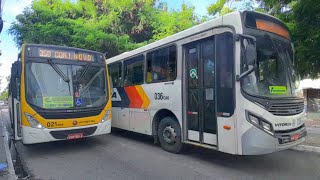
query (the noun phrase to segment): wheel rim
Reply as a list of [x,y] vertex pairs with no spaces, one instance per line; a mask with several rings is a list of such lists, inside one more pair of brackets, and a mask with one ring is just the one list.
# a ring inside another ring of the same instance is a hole
[[163,139],[164,139],[166,143],[170,144],[174,144],[176,141],[176,133],[173,127],[171,126],[167,126],[163,131]]

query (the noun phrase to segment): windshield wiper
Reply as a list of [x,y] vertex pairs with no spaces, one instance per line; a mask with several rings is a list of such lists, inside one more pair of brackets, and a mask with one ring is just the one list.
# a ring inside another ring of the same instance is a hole
[[69,83],[70,81],[71,80],[67,77],[69,76],[66,76],[58,66],[50,59],[48,59],[48,62],[51,66],[56,72],[65,82]]
[[90,67],[91,65],[91,63],[88,63],[85,68],[83,72],[81,74],[78,80],[77,81],[77,82],[81,82],[83,80],[84,76]]

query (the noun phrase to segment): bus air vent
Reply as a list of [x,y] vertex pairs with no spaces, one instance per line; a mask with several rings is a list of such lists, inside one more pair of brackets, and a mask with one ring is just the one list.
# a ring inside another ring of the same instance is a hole
[[281,116],[283,116],[294,115],[302,113],[304,109],[304,102],[302,101],[298,101],[300,102],[292,102],[278,103],[274,103],[269,107],[268,111],[274,115]]

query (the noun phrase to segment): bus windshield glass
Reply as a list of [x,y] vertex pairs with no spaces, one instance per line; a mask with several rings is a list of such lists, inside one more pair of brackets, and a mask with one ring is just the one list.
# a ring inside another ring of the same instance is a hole
[[107,95],[108,95],[106,83],[106,75],[105,68],[97,66],[85,65],[72,65],[45,63],[28,62],[26,65],[26,98],[29,103],[35,106],[46,109],[69,109],[80,108],[99,107],[106,103],[108,98]]
[[[293,64],[293,49],[291,45],[290,41],[278,38],[276,38],[268,34],[263,35],[265,36],[256,36],[257,52],[257,59],[254,71],[243,79],[241,83],[243,90],[249,94],[256,96],[269,97],[296,97],[301,93],[301,89],[299,87],[299,77],[296,73]],[[243,56],[241,64],[241,71],[244,72],[248,70],[250,65],[246,65],[246,61]],[[244,49],[241,50],[244,52]]]

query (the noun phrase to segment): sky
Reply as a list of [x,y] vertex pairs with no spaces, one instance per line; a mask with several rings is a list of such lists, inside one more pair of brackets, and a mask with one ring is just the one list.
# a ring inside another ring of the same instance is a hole
[[[0,35],[0,50],[2,51],[2,55],[0,57],[0,63],[2,64],[0,67],[0,93],[6,88],[8,83],[5,78],[10,75],[11,65],[16,59],[19,51],[15,44],[12,36],[8,34],[8,30],[10,27],[11,23],[16,22],[15,17],[23,12],[24,8],[30,6],[32,0],[3,0],[4,3],[2,17],[4,21],[4,27]],[[207,15],[207,8],[210,4],[215,2],[217,0],[162,0],[162,2],[167,2],[169,9],[180,10],[182,2],[188,5],[195,7],[195,13],[200,16]]]
[[2,31],[0,35],[0,50],[2,51],[2,55],[0,57],[0,63],[2,64],[0,67],[0,81],[1,79],[0,88],[0,93],[7,85],[7,83],[4,77],[10,75],[11,64],[17,59],[18,49],[17,49],[13,40],[13,37],[9,35],[7,31],[8,31],[9,28],[11,23],[15,21],[15,19],[16,15],[21,14],[24,8],[30,5],[31,4],[31,0],[3,0],[4,4],[3,5],[3,10],[2,17],[5,22],[4,21],[4,26]]

